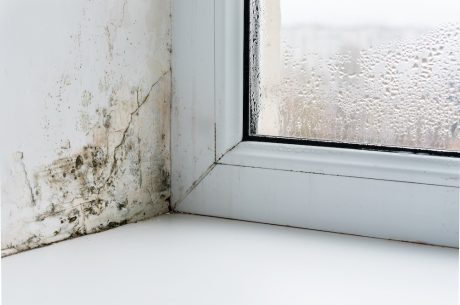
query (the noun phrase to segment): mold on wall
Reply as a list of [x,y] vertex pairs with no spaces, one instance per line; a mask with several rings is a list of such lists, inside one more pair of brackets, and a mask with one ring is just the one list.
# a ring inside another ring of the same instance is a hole
[[0,150],[2,221],[2,256],[41,246],[69,238],[104,230],[164,213],[169,210],[170,186],[169,178],[170,166],[169,140],[170,132],[170,2],[163,0],[43,1],[21,0],[7,0],[0,4],[0,39],[6,44],[0,48],[1,135],[2,143]]

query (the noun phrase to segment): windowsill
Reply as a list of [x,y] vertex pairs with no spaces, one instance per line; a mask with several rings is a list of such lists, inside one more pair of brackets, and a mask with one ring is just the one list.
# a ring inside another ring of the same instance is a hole
[[166,215],[151,220],[64,242],[2,259],[3,305],[42,304],[199,304],[403,304],[457,304],[458,270],[458,249],[437,247],[275,226],[188,215]]

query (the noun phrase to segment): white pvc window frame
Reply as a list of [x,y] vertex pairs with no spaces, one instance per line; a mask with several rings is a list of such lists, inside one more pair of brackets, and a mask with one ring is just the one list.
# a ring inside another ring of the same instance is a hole
[[403,153],[370,151],[257,142],[242,142],[243,98],[243,62],[244,0],[172,0],[172,69],[173,89],[171,137],[172,174],[171,178],[172,204],[175,211],[351,234],[453,247],[458,248],[458,232],[460,189],[460,159],[454,158]]

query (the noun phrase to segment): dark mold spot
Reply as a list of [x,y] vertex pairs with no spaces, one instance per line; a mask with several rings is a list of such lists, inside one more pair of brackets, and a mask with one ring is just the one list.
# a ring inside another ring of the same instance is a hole
[[117,206],[118,210],[121,210],[125,208],[128,204],[128,200],[126,198],[125,201],[117,203]]
[[107,226],[107,229],[115,228],[116,227],[127,224],[129,222],[126,220],[124,220],[120,222],[109,222]]
[[83,236],[85,234],[84,232],[76,231],[74,232],[70,235],[70,238],[74,238]]
[[83,164],[83,160],[81,156],[79,155],[78,155],[75,161],[75,167],[76,169],[80,169],[80,168]]
[[101,215],[104,210],[104,206],[107,205],[101,199],[97,198],[97,199],[91,201],[87,203],[87,204],[83,209],[85,215],[94,215],[96,216]]
[[105,128],[109,128],[111,125],[111,117],[110,115],[106,115],[104,119],[103,125]]
[[[100,143],[83,147],[77,154],[56,160],[35,174],[35,185],[32,192],[43,197],[47,204],[46,211],[41,210],[36,221],[40,222],[50,217],[61,225],[51,229],[47,236],[34,236],[20,247],[34,248],[48,244],[46,240],[54,235],[53,242],[62,239],[72,238],[117,227],[150,215],[149,205],[157,204],[156,201],[143,202],[142,200],[119,198],[115,188],[120,182],[120,188],[132,181],[135,188],[141,192],[150,191],[160,193],[162,205],[170,200],[168,196],[170,183],[169,166],[165,160],[141,168],[142,158],[149,158],[149,155],[144,156],[140,145],[142,141],[141,137],[135,133],[135,128],[130,127],[135,115],[139,115],[139,108],[131,114],[129,124],[123,132],[120,142],[115,146],[113,151],[106,151],[112,148],[102,139],[97,138]],[[111,127],[112,116],[107,109],[100,109],[98,126]],[[151,152],[155,158],[162,157],[165,147],[161,142],[157,147],[151,147],[147,154]],[[168,135],[160,132],[162,143]],[[19,249],[17,244],[9,247]],[[109,131],[105,130],[107,137]],[[130,206],[135,206],[131,211]],[[86,219],[91,219],[87,224]],[[123,179],[127,176],[128,180]]]

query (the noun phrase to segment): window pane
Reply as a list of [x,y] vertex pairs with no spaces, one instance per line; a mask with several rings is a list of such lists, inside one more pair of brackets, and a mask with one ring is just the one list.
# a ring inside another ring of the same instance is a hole
[[251,0],[251,68],[250,72],[251,88],[251,111],[250,134],[301,138],[315,140],[437,150],[460,151],[460,0],[323,0],[319,1],[303,0]]

